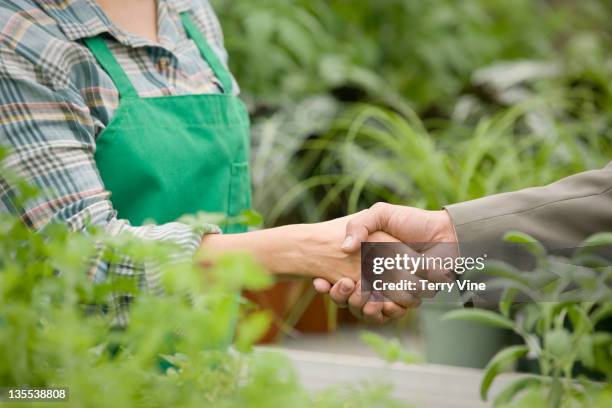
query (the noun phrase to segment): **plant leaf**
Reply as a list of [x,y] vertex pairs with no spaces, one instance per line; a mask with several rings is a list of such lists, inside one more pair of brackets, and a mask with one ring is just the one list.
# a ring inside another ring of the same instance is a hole
[[584,310],[575,305],[571,304],[565,308],[571,321],[574,332],[582,332],[585,328],[592,331],[593,324]]
[[512,346],[499,351],[489,362],[485,368],[485,370],[480,389],[480,393],[482,400],[486,401],[488,392],[495,378],[498,374],[506,369],[517,360],[527,354],[528,350],[527,346],[521,345]]
[[541,383],[541,378],[534,375],[528,375],[530,376],[521,377],[513,381],[503,388],[496,396],[493,405],[494,407],[498,407],[503,406],[511,402],[516,395],[524,389]]
[[612,316],[612,302],[607,302],[598,306],[598,307],[593,313],[591,317],[591,321],[593,325],[594,325],[603,320]]
[[504,291],[501,297],[499,304],[499,308],[503,316],[509,318],[510,310],[513,301],[519,290],[515,287],[507,287]]
[[591,369],[595,367],[596,363],[594,349],[594,345],[593,336],[587,335],[580,339],[577,345],[577,356],[584,366]]
[[561,328],[555,329],[545,334],[544,342],[545,348],[548,351],[557,358],[561,358],[565,356],[570,352],[571,348],[572,339],[570,333],[566,329]]
[[484,271],[485,274],[496,276],[517,282],[524,285],[529,285],[529,280],[525,276],[523,272],[508,264],[502,261],[490,260],[486,264]]
[[605,246],[612,246],[612,232],[602,232],[590,236],[583,242],[580,249],[576,253],[577,255],[591,252],[595,248]]
[[261,338],[268,328],[271,320],[269,312],[263,311],[259,311],[251,314],[240,324],[235,344],[237,349],[241,351],[247,351],[251,348],[252,344]]
[[367,344],[382,358],[388,363],[392,363],[400,361],[408,364],[420,362],[422,359],[417,355],[407,352],[402,349],[401,345],[397,339],[387,339],[373,332],[364,331],[360,335],[360,339]]
[[521,232],[515,231],[506,233],[503,237],[504,241],[520,244],[526,248],[529,252],[538,257],[544,256],[546,254],[546,250],[542,244],[534,238],[527,234]]
[[514,330],[514,322],[508,318],[491,311],[479,309],[457,309],[459,310],[454,310],[447,313],[441,318],[444,320],[465,320],[484,324],[489,326],[507,329]]

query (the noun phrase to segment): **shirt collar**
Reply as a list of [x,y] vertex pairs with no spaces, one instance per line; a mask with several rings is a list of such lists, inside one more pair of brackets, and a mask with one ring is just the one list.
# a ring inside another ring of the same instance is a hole
[[59,27],[69,40],[78,40],[83,38],[92,37],[106,32],[119,39],[123,34],[116,28],[100,8],[93,0],[36,0],[39,4],[57,23]]
[[[99,6],[95,2],[95,0],[36,0],[46,13],[58,23],[59,27],[69,40],[73,41],[85,38],[96,36],[103,33],[108,33],[118,41],[126,45],[132,45],[129,37],[117,27],[110,20]],[[174,9],[178,14],[192,9],[193,4],[193,0],[157,0],[160,1],[167,1]]]
[[180,13],[191,10],[193,7],[193,0],[171,0],[170,3],[174,8],[177,13]]

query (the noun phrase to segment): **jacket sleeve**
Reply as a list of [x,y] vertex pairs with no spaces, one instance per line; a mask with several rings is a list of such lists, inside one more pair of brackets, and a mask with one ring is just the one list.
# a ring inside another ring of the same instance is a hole
[[[460,255],[464,257],[478,257],[485,256],[489,259],[500,260],[511,264],[520,270],[527,271],[534,267],[534,259],[522,248],[503,242],[502,238],[505,233],[511,231],[519,231],[530,235],[539,240],[548,250],[561,255],[568,255],[587,237],[597,232],[612,231],[612,162],[602,169],[580,173],[563,179],[544,187],[529,188],[515,192],[494,195],[445,207],[452,219],[457,236]],[[496,308],[502,289],[488,289],[484,292],[478,293],[468,303],[475,307]],[[488,280],[490,276],[468,273],[464,276],[459,278],[482,282]]]
[[496,252],[501,244],[502,236],[509,231],[519,231],[531,235],[549,248],[569,248],[577,246],[587,237],[597,232],[612,231],[612,162],[602,169],[580,173],[560,180],[547,186],[530,188],[514,192],[490,196],[445,207],[451,217],[455,227],[459,245],[459,250],[462,256]]

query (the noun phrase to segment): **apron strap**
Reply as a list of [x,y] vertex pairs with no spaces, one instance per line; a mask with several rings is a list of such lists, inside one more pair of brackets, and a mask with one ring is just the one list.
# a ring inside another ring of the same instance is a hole
[[104,69],[111,78],[117,88],[121,98],[128,97],[138,97],[138,94],[127,76],[112,54],[105,41],[99,36],[86,38],[83,40],[98,62]]
[[[138,97],[138,94],[127,76],[111,52],[106,43],[100,36],[84,38],[85,44],[90,50],[98,62],[112,79],[119,92],[120,97]],[[197,28],[189,16],[188,12],[184,12],[180,14],[183,25],[188,35],[195,43],[204,59],[205,59],[220,82],[225,94],[232,94],[233,83],[230,73],[209,45],[204,37]]]
[[205,38],[197,28],[187,12],[182,12],[180,15],[184,27],[189,37],[194,41],[202,56],[207,62],[216,76],[220,81],[225,94],[232,94],[232,79],[230,73],[209,45]]
[[104,69],[111,78],[117,88],[121,98],[128,97],[137,97],[138,95],[131,82],[112,54],[105,41],[99,36],[86,38],[83,40],[98,62]]

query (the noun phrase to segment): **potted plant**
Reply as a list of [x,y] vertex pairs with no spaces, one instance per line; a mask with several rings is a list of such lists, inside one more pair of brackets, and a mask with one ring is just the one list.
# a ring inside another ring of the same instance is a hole
[[[603,247],[612,247],[612,233],[597,234],[589,238],[574,253],[570,259],[547,254],[543,246],[531,237],[520,233],[508,233],[505,237],[506,241],[522,244],[533,256],[536,262],[535,270],[528,272],[522,272],[507,264],[490,263],[485,271],[496,278],[489,284],[503,289],[498,311],[475,309],[464,309],[452,311],[445,315],[445,319],[469,321],[512,331],[522,339],[522,344],[507,347],[499,351],[486,366],[480,389],[482,399],[487,401],[491,384],[500,372],[510,369],[522,358],[535,362],[537,373],[522,376],[512,382],[496,395],[493,406],[557,407],[588,406],[612,406],[612,332],[601,324],[612,316],[612,292],[610,288],[612,273],[609,263],[596,252]],[[518,296],[525,296],[526,300],[517,303]]]

